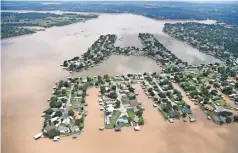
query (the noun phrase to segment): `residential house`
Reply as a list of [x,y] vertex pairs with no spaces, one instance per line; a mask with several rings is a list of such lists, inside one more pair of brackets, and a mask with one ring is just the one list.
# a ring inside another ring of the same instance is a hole
[[79,110],[81,106],[80,104],[75,104],[74,107],[76,110]]
[[56,126],[52,123],[51,125],[47,124],[48,125],[44,128],[44,132],[47,132],[53,129],[56,129]]
[[139,111],[138,107],[136,106],[133,107],[133,112],[135,113]]
[[79,126],[74,126],[70,128],[70,130],[72,133],[79,132],[80,131],[78,127]]
[[220,118],[217,116],[211,116],[212,121],[217,124],[220,124],[221,122]]
[[134,99],[135,98],[135,94],[131,92],[129,93],[128,94],[129,99]]
[[215,108],[210,105],[206,104],[205,103],[204,108],[210,111],[213,111],[214,109]]
[[163,109],[167,107],[167,103],[163,103],[162,101],[161,106],[162,110]]
[[175,111],[170,111],[168,115],[169,118],[176,118],[177,116]]
[[61,125],[58,127],[58,131],[61,133],[68,133],[69,132],[69,128],[65,126]]
[[130,101],[128,97],[123,97],[122,100],[122,104],[126,107],[130,107]]
[[106,104],[114,104],[118,101],[114,100],[108,100],[110,101],[105,101]]
[[131,106],[133,107],[139,105],[138,101],[135,99],[129,101]]
[[82,92],[81,90],[77,92],[77,96],[80,97],[84,96],[83,95],[83,90]]
[[190,114],[192,113],[191,109],[187,107],[185,107],[184,110],[185,113]]

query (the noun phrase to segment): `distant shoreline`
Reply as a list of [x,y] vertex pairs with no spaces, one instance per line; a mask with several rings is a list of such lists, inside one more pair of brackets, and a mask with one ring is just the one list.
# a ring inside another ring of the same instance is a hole
[[26,13],[30,12],[41,13],[52,13],[59,14],[68,13],[85,14],[93,14],[97,15],[110,14],[129,14],[142,16],[153,20],[166,21],[179,21],[183,22],[186,21],[193,22],[208,21],[206,20],[210,21],[214,21],[215,23],[218,21],[211,19],[205,19],[201,20],[191,19],[169,19],[163,18],[165,19],[160,19],[156,18],[148,17],[142,14],[131,13],[127,12],[109,12],[111,13],[107,12],[88,12],[72,11],[56,10],[1,10],[1,12],[9,12]]

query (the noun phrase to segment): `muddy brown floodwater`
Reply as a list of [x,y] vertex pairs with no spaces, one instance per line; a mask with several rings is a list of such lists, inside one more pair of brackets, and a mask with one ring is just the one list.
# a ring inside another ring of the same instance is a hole
[[[178,153],[202,152],[206,153],[221,153],[225,152],[232,153],[236,153],[235,143],[237,143],[237,125],[226,126],[219,128],[212,124],[210,124],[202,117],[194,124],[177,122],[173,124],[166,123],[159,112],[152,107],[152,102],[145,97],[140,88],[136,88],[140,94],[139,98],[144,104],[146,109],[145,113],[146,125],[143,127],[141,132],[134,132],[132,128],[124,128],[122,132],[118,133],[111,131],[100,132],[97,127],[102,125],[102,115],[98,108],[97,97],[97,89],[93,88],[88,90],[90,96],[86,98],[90,104],[88,108],[89,114],[85,122],[85,132],[75,140],[70,137],[61,139],[57,144],[48,139],[42,139],[35,141],[32,137],[41,130],[43,123],[43,118],[40,117],[42,111],[48,108],[47,100],[51,95],[53,85],[55,81],[66,77],[68,73],[62,70],[59,65],[65,60],[81,54],[96,41],[101,34],[115,34],[121,37],[129,37],[129,39],[125,38],[117,41],[124,41],[128,44],[121,42],[116,42],[120,45],[135,45],[140,42],[132,38],[138,39],[137,36],[139,32],[148,32],[160,35],[164,35],[162,29],[165,22],[178,22],[176,21],[159,21],[146,18],[142,16],[127,14],[101,14],[99,18],[88,21],[84,23],[78,23],[62,27],[54,27],[38,33],[4,40],[1,42],[2,78],[2,109],[1,113],[2,123],[2,144],[1,151],[4,153],[49,153],[55,152],[60,153],[70,152],[71,153],[81,152],[88,153],[113,152],[132,152],[142,153],[147,152],[154,153],[161,152],[165,153],[169,152]],[[148,58],[140,57],[131,57],[113,56],[106,61],[100,66],[93,68],[92,71],[85,72],[84,76],[89,74],[94,75],[105,73],[114,74],[119,73],[123,74],[127,72],[137,72],[149,70],[158,70],[157,65]],[[192,54],[189,56],[196,56],[203,62],[211,59],[204,58],[208,55],[197,56],[197,54]],[[178,48],[181,54],[185,52],[183,48]]]

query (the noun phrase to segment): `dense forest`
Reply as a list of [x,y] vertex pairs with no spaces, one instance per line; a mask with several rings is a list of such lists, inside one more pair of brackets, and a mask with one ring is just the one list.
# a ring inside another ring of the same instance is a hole
[[236,25],[229,25],[231,26],[220,24],[210,24],[212,25],[207,24],[195,23],[192,22],[188,23],[180,23],[172,24],[166,23],[164,28],[164,32],[169,34],[170,36],[174,37],[183,41],[185,41],[194,47],[198,48],[201,51],[214,55],[219,58],[225,61],[229,62],[230,59],[233,59],[233,57],[237,58],[238,56],[238,26]]
[[2,25],[1,28],[1,39],[10,37],[15,36],[17,36],[27,34],[31,34],[36,32],[35,30],[24,28],[14,26]]
[[59,15],[52,13],[22,13],[6,12],[2,12],[1,15],[1,39],[4,38],[26,34],[37,32],[34,30],[26,28],[26,27],[31,26],[35,26],[42,27],[46,28],[54,26],[62,26],[74,23],[81,21],[85,21],[85,20],[98,17],[97,15],[87,15],[79,14],[67,13],[60,15]]
[[238,14],[237,10],[238,6],[238,3],[234,2],[235,3],[198,3],[176,2],[119,2],[121,3],[115,2],[108,2],[62,2],[56,3],[52,5],[47,5],[42,2],[2,2],[2,7],[1,5],[2,10],[56,10],[71,11],[94,12],[117,13],[132,13],[146,16],[151,18],[162,19],[192,19],[203,20],[208,18],[216,20],[220,22],[224,22],[228,24],[238,24]]

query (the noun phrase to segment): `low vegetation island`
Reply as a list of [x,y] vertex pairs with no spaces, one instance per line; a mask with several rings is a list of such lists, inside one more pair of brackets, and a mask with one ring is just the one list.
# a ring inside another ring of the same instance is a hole
[[238,27],[237,25],[215,24],[210,24],[212,25],[190,22],[186,23],[180,23],[172,24],[166,23],[164,27],[163,31],[173,37],[186,42],[192,46],[199,49],[199,50],[208,54],[214,55],[216,57],[226,62],[227,64],[232,65],[238,65],[238,59],[237,61],[238,54],[237,49],[238,51]]
[[[72,24],[78,22],[84,22],[87,20],[99,17],[96,15],[86,15],[82,14],[66,13],[60,15],[52,13],[35,13],[37,12],[29,13],[22,13],[6,12],[2,12],[1,15],[1,39],[16,36],[27,34],[31,34],[40,31],[45,29],[43,28],[47,28],[55,26],[62,26]],[[43,27],[39,29],[33,27]]]

